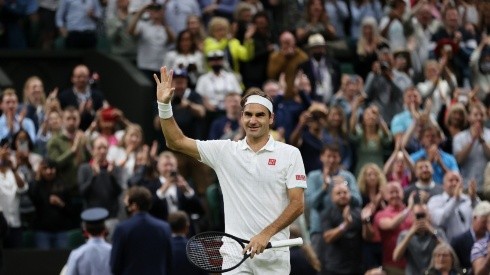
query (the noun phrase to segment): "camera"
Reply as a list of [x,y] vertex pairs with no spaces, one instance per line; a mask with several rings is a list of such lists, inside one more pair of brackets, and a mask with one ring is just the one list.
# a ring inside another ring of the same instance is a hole
[[380,65],[381,71],[388,71],[390,68],[390,66],[388,62],[384,61],[379,63],[381,64]]
[[172,178],[176,178],[178,175],[177,171],[172,171],[170,174],[170,175]]
[[424,219],[426,217],[426,213],[416,213],[415,216],[416,220]]

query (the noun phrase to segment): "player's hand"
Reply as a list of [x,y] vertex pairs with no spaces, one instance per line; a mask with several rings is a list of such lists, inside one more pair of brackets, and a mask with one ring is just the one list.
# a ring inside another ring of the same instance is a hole
[[160,80],[156,74],[153,75],[153,76],[157,85],[157,100],[162,103],[170,103],[171,100],[174,92],[175,87],[172,87],[173,70],[167,71],[167,69],[165,66],[160,69]]
[[243,254],[248,253],[250,253],[250,258],[253,258],[254,256],[259,254],[263,252],[270,240],[271,236],[270,236],[263,232],[262,232],[257,235],[251,238],[249,244],[244,248],[242,252]]

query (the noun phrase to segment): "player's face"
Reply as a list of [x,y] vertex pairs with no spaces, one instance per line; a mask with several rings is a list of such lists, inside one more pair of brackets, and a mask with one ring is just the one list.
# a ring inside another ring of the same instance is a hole
[[243,126],[247,137],[256,139],[264,137],[268,138],[270,125],[273,123],[273,115],[270,115],[269,110],[264,106],[256,103],[246,104],[242,113],[241,120]]

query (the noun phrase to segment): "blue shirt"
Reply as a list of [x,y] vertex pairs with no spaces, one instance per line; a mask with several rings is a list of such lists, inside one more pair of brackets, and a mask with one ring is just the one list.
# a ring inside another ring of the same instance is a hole
[[[8,128],[7,123],[6,117],[7,116],[4,115],[0,116],[0,140],[11,137],[17,132],[20,130],[19,123],[18,124],[19,117],[20,116],[16,115],[13,129],[13,132],[10,132]],[[24,118],[22,122],[22,128],[28,133],[31,140],[34,144],[36,141],[36,133],[34,124],[32,120],[28,118]]]
[[90,237],[87,243],[76,249],[71,252],[66,267],[66,275],[111,275],[110,267],[109,263],[112,246],[99,237]]
[[[321,225],[321,214],[325,212],[332,204],[330,195],[333,183],[329,184],[327,190],[322,190],[322,187],[324,180],[323,172],[321,169],[315,170],[309,173],[307,177],[307,188],[305,192],[306,202],[307,206],[310,210],[310,214],[309,218],[310,222],[310,234],[322,232]],[[356,179],[350,172],[341,169],[337,174],[343,177],[347,181],[349,189],[351,193],[351,206],[362,207],[362,200]]]
[[395,135],[403,133],[409,128],[411,124],[413,119],[410,111],[409,110],[405,110],[400,113],[396,114],[392,119],[390,127],[393,135]]
[[[441,157],[441,159],[444,164],[449,170],[459,172],[459,169],[456,161],[453,155],[446,153],[443,151],[439,149],[439,153]],[[434,171],[433,178],[434,182],[437,184],[441,184],[443,183],[444,171],[442,167],[436,162],[433,162],[432,165]],[[410,155],[411,158],[414,163],[421,159],[426,158],[427,158],[427,155],[425,149],[422,149]]]
[[[56,24],[58,28],[65,28],[69,31],[95,31],[97,26],[97,20],[101,18],[102,10],[98,0],[60,0],[58,8],[56,12]],[[95,19],[88,16],[88,12],[92,9]]]
[[175,35],[177,35],[186,28],[188,15],[195,15],[201,17],[201,11],[199,5],[196,0],[171,0],[166,3],[165,14],[165,20]]

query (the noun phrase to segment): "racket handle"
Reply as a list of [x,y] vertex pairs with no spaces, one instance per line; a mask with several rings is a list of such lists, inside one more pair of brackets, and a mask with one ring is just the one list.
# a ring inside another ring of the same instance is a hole
[[270,244],[272,248],[285,247],[295,246],[299,246],[303,245],[303,239],[299,237],[299,238],[290,239],[278,241],[272,241]]

